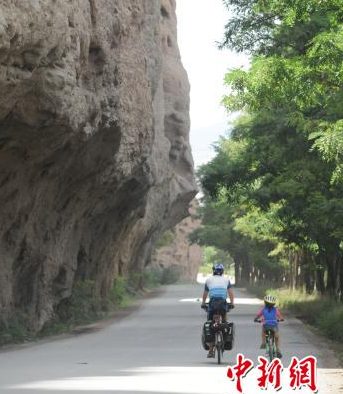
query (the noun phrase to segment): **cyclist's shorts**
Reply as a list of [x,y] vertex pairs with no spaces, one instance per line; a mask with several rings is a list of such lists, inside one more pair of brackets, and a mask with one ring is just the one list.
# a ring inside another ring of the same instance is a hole
[[220,307],[220,313],[222,317],[223,320],[225,320],[227,311],[227,303],[225,299],[213,299],[209,301],[208,316],[208,320],[213,320],[213,315],[214,315],[216,311],[214,309],[216,305],[216,303],[219,303]]
[[275,332],[273,333],[279,332],[279,330],[278,326],[266,325],[263,326],[264,330],[265,331],[269,330]]

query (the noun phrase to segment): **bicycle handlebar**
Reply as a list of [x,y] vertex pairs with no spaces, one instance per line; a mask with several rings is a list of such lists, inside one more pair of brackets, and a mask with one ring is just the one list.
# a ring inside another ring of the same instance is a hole
[[[258,323],[262,323],[262,320],[256,319],[254,319],[254,322]],[[265,321],[264,322],[264,323],[271,322],[276,322],[274,321],[276,320],[267,320]],[[283,319],[277,319],[276,321],[279,322],[283,322],[285,320]]]
[[[227,309],[227,311],[231,311],[230,310],[235,308],[235,305],[231,303],[227,303],[226,305]],[[206,303],[204,306],[202,303],[201,308],[203,309],[207,312],[209,307],[209,303]]]

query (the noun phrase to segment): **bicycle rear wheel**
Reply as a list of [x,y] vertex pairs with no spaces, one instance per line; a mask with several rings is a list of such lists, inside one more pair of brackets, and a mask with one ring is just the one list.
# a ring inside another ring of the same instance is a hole
[[217,363],[220,364],[221,364],[222,352],[222,347],[223,345],[222,341],[222,337],[220,333],[216,333],[215,341],[215,345],[217,356]]
[[221,346],[217,346],[216,353],[217,351],[217,363],[220,364],[221,364],[221,360],[222,354]]

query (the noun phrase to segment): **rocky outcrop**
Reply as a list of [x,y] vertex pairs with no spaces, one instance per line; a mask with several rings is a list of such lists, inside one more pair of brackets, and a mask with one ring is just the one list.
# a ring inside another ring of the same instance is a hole
[[0,0],[0,287],[0,314],[4,319],[18,309],[26,311],[33,329],[40,329],[63,299],[70,296],[75,280],[94,279],[98,294],[105,297],[116,275],[142,269],[149,261],[153,245],[161,232],[187,217],[188,204],[194,197],[196,188],[193,176],[193,164],[188,140],[189,126],[189,83],[181,63],[176,34],[175,0],[38,0],[11,2]]
[[186,218],[175,227],[175,236],[170,245],[167,245],[160,248],[154,253],[151,264],[152,267],[157,267],[163,269],[174,267],[179,274],[181,279],[187,281],[195,281],[201,264],[203,259],[203,253],[202,249],[199,245],[191,243],[189,239],[190,234],[201,226],[201,222],[197,215],[197,209],[199,204],[197,200],[193,200],[189,212],[190,216]]

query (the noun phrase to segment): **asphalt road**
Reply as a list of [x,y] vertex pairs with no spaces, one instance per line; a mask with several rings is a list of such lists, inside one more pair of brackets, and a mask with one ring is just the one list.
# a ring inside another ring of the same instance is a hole
[[[200,297],[202,292],[202,285],[176,285],[166,287],[158,297],[148,298],[132,313],[121,319],[105,323],[102,328],[92,332],[35,343],[0,352],[0,394],[45,394],[120,393],[131,394],[135,393],[194,394],[236,394],[236,383],[228,379],[226,375],[228,367],[236,365],[236,354],[240,352],[257,364],[257,357],[263,354],[260,348],[261,326],[253,323],[252,319],[263,303],[241,289],[235,289],[236,307],[229,315],[236,326],[236,337],[234,351],[224,352],[224,363],[218,367],[215,360],[206,358],[206,353],[201,347],[200,334],[205,315],[196,299]],[[343,370],[339,367],[335,358],[324,342],[306,329],[301,322],[294,318],[289,318],[280,327],[284,369],[282,373],[283,387],[279,393],[298,393],[305,394],[313,392],[306,386],[293,392],[289,386],[288,366],[293,355],[300,359],[311,354],[318,358],[317,379],[318,393],[343,393]],[[254,368],[242,382],[244,394],[255,394],[262,391],[257,386],[258,371]],[[266,393],[276,393],[270,383]]]

